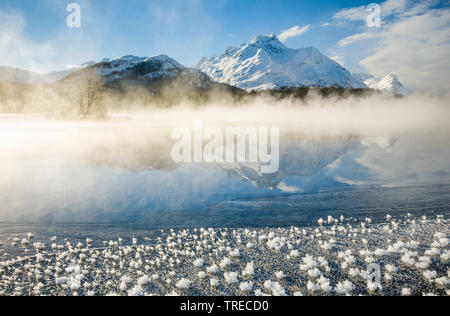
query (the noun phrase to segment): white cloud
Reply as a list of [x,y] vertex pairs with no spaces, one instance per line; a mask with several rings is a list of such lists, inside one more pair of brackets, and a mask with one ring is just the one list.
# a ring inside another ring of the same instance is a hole
[[33,68],[39,65],[39,57],[45,56],[52,57],[53,48],[51,44],[47,43],[35,43],[25,36],[24,32],[26,25],[26,21],[22,14],[18,12],[12,12],[0,11],[0,61],[2,65],[17,67],[26,67]]
[[393,14],[397,14],[402,12],[406,10],[406,7],[410,4],[410,0],[387,0],[382,3],[381,4],[381,14],[384,16],[389,16]]
[[305,33],[310,29],[311,25],[307,25],[300,28],[299,26],[295,26],[289,29],[282,31],[278,36],[278,37],[281,42],[285,42],[290,38],[299,36]]
[[335,56],[328,57],[333,60],[339,64],[344,67],[345,65],[345,58],[343,56],[337,55],[333,55]]
[[353,43],[357,41],[365,40],[375,38],[379,36],[379,33],[373,31],[369,31],[371,32],[358,33],[347,37],[343,39],[338,42],[338,46],[346,46]]
[[[367,6],[360,6],[358,7],[344,9],[338,12],[333,16],[333,20],[340,22],[353,21],[365,21],[370,13],[367,9]],[[382,17],[386,17],[403,12],[409,4],[411,0],[386,0],[380,4]]]
[[449,90],[450,74],[450,10],[434,10],[425,14],[413,16],[395,23],[385,28],[378,36],[378,42],[369,56],[359,63],[375,75],[382,75],[395,70],[407,86],[417,91],[426,91],[434,93],[441,93]]
[[98,16],[89,16],[89,2],[79,2],[83,4],[82,19],[82,27],[74,29],[67,27],[64,21],[60,28],[50,36],[39,40],[35,40],[30,31],[33,25],[28,25],[28,22],[20,10],[0,10],[0,66],[4,66],[15,67],[42,73],[66,68],[66,64],[73,64],[80,63],[98,58],[102,39],[102,32],[105,27],[102,21]]
[[359,6],[361,7],[357,7],[348,9],[344,9],[336,13],[333,17],[334,20],[349,21],[355,21],[364,20],[368,17],[367,16],[366,6]]
[[[383,76],[391,72],[396,72],[404,84],[415,91],[439,94],[446,92],[450,87],[450,10],[446,8],[431,8],[437,3],[433,0],[425,1],[408,7],[408,1],[402,0],[389,0],[382,3],[382,8],[388,13],[392,15],[388,22],[383,24],[382,28],[370,29],[364,28],[362,32],[351,35],[339,41],[336,50],[336,54],[350,56],[359,61],[359,65],[363,67],[369,72],[376,76]],[[347,53],[343,52],[344,48],[348,49]]]

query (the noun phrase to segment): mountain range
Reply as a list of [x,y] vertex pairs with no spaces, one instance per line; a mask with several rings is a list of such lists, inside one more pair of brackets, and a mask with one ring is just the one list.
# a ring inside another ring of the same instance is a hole
[[72,73],[80,70],[95,64],[97,63],[92,61],[91,62],[87,62],[77,66],[73,66],[68,69],[59,71],[55,71],[45,74],[43,74],[17,68],[8,67],[6,66],[0,67],[0,80],[16,83],[30,84],[47,83],[53,83],[58,81],[66,77]]
[[392,73],[383,78],[376,78],[369,74],[352,74],[341,65],[324,55],[317,48],[309,47],[295,49],[289,48],[279,41],[276,35],[256,36],[250,43],[227,49],[222,55],[202,59],[195,68],[187,68],[166,55],[151,57],[138,57],[130,55],[114,59],[104,59],[99,62],[89,62],[61,71],[57,71],[46,74],[41,74],[15,68],[5,67],[0,67],[0,80],[11,82],[27,84],[65,82],[82,78],[86,69],[95,70],[109,85],[145,85],[166,80],[181,79],[185,84],[198,88],[209,87],[217,83],[224,84],[250,91],[257,90],[278,89],[288,87],[324,87],[369,88],[382,91],[386,93],[407,95],[411,92],[402,85],[396,74]]

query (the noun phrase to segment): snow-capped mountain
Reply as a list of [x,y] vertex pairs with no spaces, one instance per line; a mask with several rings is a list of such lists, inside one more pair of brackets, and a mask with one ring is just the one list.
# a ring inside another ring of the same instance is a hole
[[396,73],[393,72],[382,78],[377,78],[372,75],[365,73],[353,74],[353,77],[363,83],[368,87],[372,89],[378,90],[384,93],[389,94],[409,95],[412,91],[404,87],[400,81]]
[[33,84],[39,83],[46,82],[46,75],[33,72],[16,68],[8,67],[0,67],[0,80],[14,83]]
[[202,59],[196,67],[217,81],[249,90],[258,90],[300,86],[318,86],[322,87],[339,86],[349,88],[367,88],[364,84],[354,79],[348,71],[336,62],[327,57],[314,48],[310,47],[295,49],[288,48],[278,40],[277,35],[257,36],[248,44],[244,44],[239,47],[227,49],[223,55]]
[[67,77],[62,81],[69,81],[78,78],[83,77],[84,70],[93,71],[100,76],[105,83],[110,84],[120,84],[124,83],[141,84],[145,84],[149,82],[174,79],[180,79],[189,84],[195,87],[208,87],[214,83],[207,75],[196,69],[189,68],[182,65],[175,60],[165,55],[161,55],[153,57],[139,57],[131,55],[127,55],[116,59],[104,59],[100,62],[73,73]]
[[87,62],[80,65],[74,66],[69,69],[60,71],[55,71],[45,74],[43,74],[17,68],[7,67],[0,67],[0,80],[2,80],[14,83],[30,84],[49,83],[53,83],[66,77],[74,72],[95,64],[95,62]]

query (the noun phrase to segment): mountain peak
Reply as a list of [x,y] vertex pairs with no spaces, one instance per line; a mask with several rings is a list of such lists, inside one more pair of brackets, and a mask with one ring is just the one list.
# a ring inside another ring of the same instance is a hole
[[370,74],[362,73],[358,74],[354,74],[354,77],[362,82],[372,89],[378,90],[388,94],[396,94],[407,95],[411,93],[412,91],[404,87],[399,78],[396,72],[392,72],[382,78],[377,78]]
[[278,37],[274,34],[269,34],[271,35],[264,35],[256,36],[250,43],[250,45],[254,45],[259,47],[262,48],[270,47],[280,49],[285,49],[286,47],[284,44],[279,41]]
[[353,87],[354,80],[347,70],[312,47],[296,49],[289,48],[279,41],[276,35],[257,36],[248,44],[244,44],[239,47],[229,48],[221,56],[202,59],[197,67],[218,82],[225,83],[249,90],[260,90],[286,87],[313,86],[328,87],[332,86]]
[[399,83],[399,79],[398,76],[396,72],[392,72],[388,74],[387,74],[383,79],[395,81],[398,81]]
[[378,82],[375,86],[376,89],[384,91],[388,93],[392,93],[404,95],[407,95],[411,93],[411,91],[403,86],[395,72],[392,72],[387,75]]

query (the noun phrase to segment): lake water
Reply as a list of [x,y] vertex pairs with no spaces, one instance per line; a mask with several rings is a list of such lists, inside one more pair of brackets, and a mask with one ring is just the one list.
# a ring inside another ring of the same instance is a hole
[[328,215],[361,218],[369,216],[375,220],[388,214],[450,214],[450,141],[446,130],[429,130],[421,133],[403,132],[388,136],[351,133],[318,132],[314,133],[290,126],[280,129],[280,170],[274,174],[259,174],[259,164],[200,163],[190,164],[173,162],[170,153],[174,142],[170,137],[173,126],[159,121],[118,117],[102,122],[87,121],[66,122],[44,119],[8,117],[0,117],[0,232],[5,233],[32,231],[79,234],[130,232],[187,227],[249,227],[309,225]]

